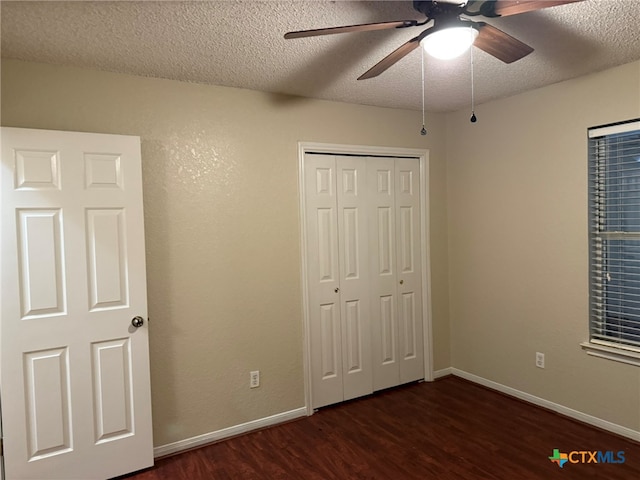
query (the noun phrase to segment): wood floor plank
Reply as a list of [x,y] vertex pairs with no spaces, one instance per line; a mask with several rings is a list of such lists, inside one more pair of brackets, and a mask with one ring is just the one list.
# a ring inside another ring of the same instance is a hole
[[[504,480],[579,479],[640,480],[640,444],[477,385],[457,377],[448,377],[431,383],[411,384],[322,409],[313,416],[244,435],[173,456],[159,459],[151,469],[121,478],[132,480],[289,479],[321,480],[338,479],[415,479],[462,480],[495,479]],[[548,459],[555,448],[561,452],[582,451],[624,452],[625,463],[566,463],[562,469]]]

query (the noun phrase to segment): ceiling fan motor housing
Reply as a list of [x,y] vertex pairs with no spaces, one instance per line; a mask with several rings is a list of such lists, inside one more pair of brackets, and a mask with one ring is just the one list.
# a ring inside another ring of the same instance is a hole
[[495,12],[496,0],[474,0],[455,2],[447,2],[443,1],[439,2],[435,0],[414,0],[413,5],[414,9],[430,18],[441,16],[453,15],[457,16],[464,14],[470,16],[476,16],[481,15],[489,18],[501,16]]
[[447,16],[456,17],[464,12],[465,3],[459,4],[443,2],[439,2],[434,0],[414,0],[413,5],[414,9],[431,19],[437,17],[442,17]]
[[444,29],[459,27],[472,27],[479,31],[479,27],[472,21],[459,18],[465,8],[465,4],[460,4],[432,1],[423,1],[415,0],[413,3],[416,10],[426,15],[429,20],[433,20],[433,26],[422,33],[419,38],[420,40],[428,35]]

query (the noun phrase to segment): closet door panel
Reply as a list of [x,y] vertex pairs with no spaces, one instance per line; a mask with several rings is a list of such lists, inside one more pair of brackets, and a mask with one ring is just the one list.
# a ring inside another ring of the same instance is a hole
[[419,162],[408,159],[396,159],[394,167],[395,179],[396,243],[397,272],[398,316],[399,383],[405,383],[424,378],[424,359],[423,346],[421,257],[420,206],[420,179]]
[[305,159],[305,207],[308,257],[307,262],[307,278],[310,340],[312,407],[315,408],[343,401],[343,357],[340,297],[339,293],[340,281],[338,230],[336,159],[332,156],[324,155],[307,155]]
[[396,273],[396,225],[395,192],[396,185],[394,159],[388,158],[367,158],[367,183],[369,211],[369,248],[371,252],[370,259],[370,288],[373,382],[374,391],[398,385],[400,381],[397,343],[398,339],[398,330]]
[[337,157],[337,182],[338,234],[340,277],[341,330],[342,338],[344,400],[370,394],[373,390],[371,350],[371,333],[370,323],[367,213],[366,169],[367,165],[365,157]]

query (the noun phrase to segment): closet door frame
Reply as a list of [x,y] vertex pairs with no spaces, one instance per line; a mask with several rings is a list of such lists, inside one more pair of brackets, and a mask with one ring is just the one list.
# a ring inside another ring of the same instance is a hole
[[433,371],[432,324],[431,317],[431,288],[429,226],[429,150],[394,147],[389,147],[299,142],[298,147],[299,167],[298,172],[299,194],[301,272],[301,278],[303,305],[303,332],[304,336],[303,347],[305,398],[305,403],[308,415],[312,415],[314,411],[312,407],[311,362],[311,345],[309,315],[309,293],[307,283],[307,245],[305,191],[305,155],[309,153],[344,155],[375,156],[382,156],[400,158],[417,158],[420,166],[420,190],[421,212],[420,221],[421,237],[422,299],[423,308],[422,313],[425,382],[434,380]]

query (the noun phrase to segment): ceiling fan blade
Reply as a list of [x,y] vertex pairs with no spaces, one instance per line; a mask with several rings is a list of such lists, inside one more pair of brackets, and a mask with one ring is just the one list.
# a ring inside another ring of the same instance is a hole
[[519,14],[542,9],[544,8],[579,2],[584,0],[495,0],[493,7],[493,11],[498,15],[503,16],[507,16]]
[[345,26],[308,30],[289,32],[284,35],[285,39],[299,38],[335,34],[341,33],[356,32],[380,30],[396,28],[404,28],[418,25],[417,20],[403,20],[401,21],[396,21],[364,24]]
[[474,43],[475,46],[506,63],[511,63],[524,57],[534,51],[533,48],[491,25],[484,22],[477,22],[480,27],[479,34]]
[[362,80],[375,77],[379,75],[404,57],[420,45],[420,41],[423,37],[422,34],[413,38],[401,46],[359,77],[358,80]]

